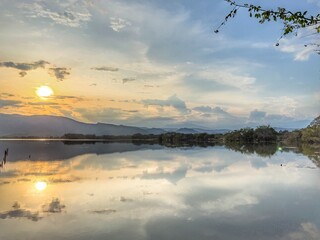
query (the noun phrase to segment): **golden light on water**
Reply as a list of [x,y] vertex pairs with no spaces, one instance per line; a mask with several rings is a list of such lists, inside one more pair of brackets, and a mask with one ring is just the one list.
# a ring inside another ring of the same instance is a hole
[[37,190],[42,191],[46,189],[47,187],[47,183],[44,181],[38,181],[37,183],[36,181],[35,187]]
[[50,87],[46,86],[41,86],[37,88],[36,93],[40,98],[46,98],[52,96],[54,93],[52,89]]

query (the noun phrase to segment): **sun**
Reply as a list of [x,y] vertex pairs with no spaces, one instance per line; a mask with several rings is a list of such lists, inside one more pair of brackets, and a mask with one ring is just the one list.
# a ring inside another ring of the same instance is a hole
[[53,95],[54,93],[52,89],[50,87],[46,86],[41,86],[37,88],[36,93],[40,98],[44,98],[44,99],[49,97]]
[[38,181],[37,183],[36,181],[35,187],[38,191],[42,191],[46,189],[47,185],[48,184],[44,181]]

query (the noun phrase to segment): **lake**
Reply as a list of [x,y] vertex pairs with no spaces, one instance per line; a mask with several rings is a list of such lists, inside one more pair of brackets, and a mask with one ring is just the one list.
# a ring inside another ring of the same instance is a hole
[[258,151],[243,151],[242,147],[236,151],[222,146],[200,147],[184,147],[170,148],[158,145],[122,143],[41,141],[0,141],[0,155],[2,159],[4,149],[9,148],[9,153],[6,164],[0,170],[0,239],[11,240],[30,239],[34,240],[69,239],[85,240],[90,239],[167,239],[264,240],[316,240],[320,239],[320,172],[315,160],[292,149],[279,150],[266,155],[264,146]]

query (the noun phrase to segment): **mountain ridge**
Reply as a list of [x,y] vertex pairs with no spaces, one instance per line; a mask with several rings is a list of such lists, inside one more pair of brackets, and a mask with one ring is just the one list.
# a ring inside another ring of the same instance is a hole
[[[220,129],[194,128],[185,127],[177,128],[152,128],[123,125],[118,125],[107,123],[103,123],[99,122],[95,123],[87,123],[63,116],[41,115],[32,115],[6,114],[0,113],[0,137],[41,137],[45,138],[54,137],[60,137],[69,133],[89,135],[95,135],[99,136],[106,135],[120,136],[127,135],[142,134],[146,135],[151,134],[157,135],[169,132],[173,132],[185,134],[194,134],[201,133],[216,134],[229,132],[232,129]],[[281,130],[285,130],[282,127]],[[293,130],[288,128],[287,130]]]
[[115,136],[139,134],[160,134],[168,132],[189,133],[219,133],[228,131],[227,129],[217,130],[182,128],[163,129],[161,128],[150,128],[104,123],[99,122],[97,123],[86,123],[70,118],[62,116],[40,115],[31,115],[9,114],[0,114],[0,137],[7,137],[60,137],[68,133],[86,134],[103,135],[111,135]]

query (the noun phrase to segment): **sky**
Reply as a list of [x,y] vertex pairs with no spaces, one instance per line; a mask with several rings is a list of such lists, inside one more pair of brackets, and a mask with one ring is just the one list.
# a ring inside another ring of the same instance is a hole
[[[90,123],[99,122],[147,127],[182,127],[223,128],[234,129],[246,126],[256,126],[266,124],[276,127],[301,128],[307,126],[320,112],[320,57],[315,53],[312,44],[308,48],[303,45],[316,42],[319,36],[312,34],[315,29],[309,28],[279,40],[283,26],[278,21],[262,24],[249,17],[246,10],[240,9],[237,16],[220,29],[218,34],[213,33],[232,8],[223,0],[184,1],[180,0],[165,1],[155,0],[58,0],[54,1],[42,0],[19,1],[13,0],[1,0],[0,8],[0,113],[30,115],[50,115],[63,116]],[[306,0],[294,1],[286,0],[258,1],[248,0],[247,3],[261,4],[265,8],[285,7],[293,11],[307,11],[311,14],[319,13],[320,0]],[[35,93],[42,86],[48,86],[54,91],[50,97],[42,97]]]

